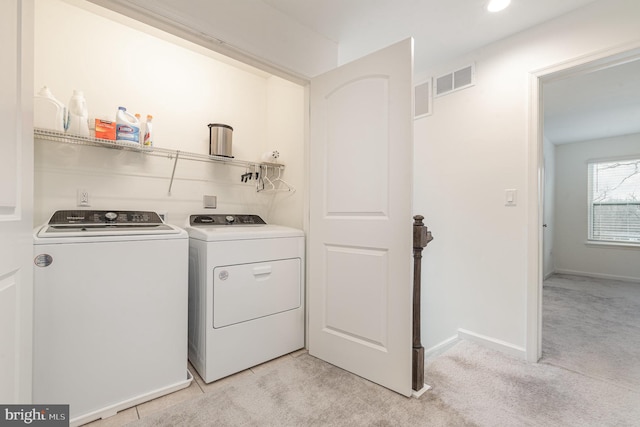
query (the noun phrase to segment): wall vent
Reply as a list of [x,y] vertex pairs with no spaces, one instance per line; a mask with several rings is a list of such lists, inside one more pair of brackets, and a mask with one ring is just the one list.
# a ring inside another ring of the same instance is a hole
[[436,82],[435,97],[440,96],[459,90],[475,85],[475,67],[473,64],[460,69],[441,76],[436,78]]
[[425,82],[419,84],[414,87],[414,118],[418,118],[426,116],[432,114],[432,83],[431,78]]

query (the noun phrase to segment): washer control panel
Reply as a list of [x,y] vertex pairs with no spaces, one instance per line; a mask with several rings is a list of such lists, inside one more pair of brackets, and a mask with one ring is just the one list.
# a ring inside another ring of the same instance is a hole
[[61,210],[54,213],[48,223],[51,226],[59,227],[70,226],[96,227],[113,226],[147,226],[163,224],[162,220],[156,212],[148,211],[125,211],[93,210]]
[[201,215],[190,215],[190,226],[223,226],[246,225],[263,225],[267,223],[258,215],[242,215],[234,214],[236,215],[222,214],[206,214]]

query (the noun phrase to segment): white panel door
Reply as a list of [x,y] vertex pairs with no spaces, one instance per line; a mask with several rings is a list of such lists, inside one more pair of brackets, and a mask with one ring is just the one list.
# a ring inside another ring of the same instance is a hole
[[0,68],[0,295],[0,403],[31,403],[32,292],[32,239],[31,235],[33,212],[33,139],[32,116],[33,82],[33,0],[1,0],[0,5],[0,52],[3,64]]
[[310,90],[310,220],[309,243],[309,352],[313,355],[406,396],[411,394],[412,307],[412,154],[413,140],[412,97],[413,40],[401,42],[312,79]]

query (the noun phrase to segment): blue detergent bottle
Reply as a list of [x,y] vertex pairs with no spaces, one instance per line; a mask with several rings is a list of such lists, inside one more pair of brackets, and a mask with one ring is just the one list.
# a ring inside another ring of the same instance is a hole
[[127,112],[125,107],[119,106],[116,118],[116,141],[120,141],[140,143],[140,122],[135,116]]

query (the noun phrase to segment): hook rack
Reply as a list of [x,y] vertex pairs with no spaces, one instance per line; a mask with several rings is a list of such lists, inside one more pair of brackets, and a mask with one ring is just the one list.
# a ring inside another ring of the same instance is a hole
[[260,170],[257,187],[257,192],[290,192],[292,193],[296,191],[295,187],[285,181],[282,177],[282,170],[285,165],[273,163],[263,163],[259,165]]

